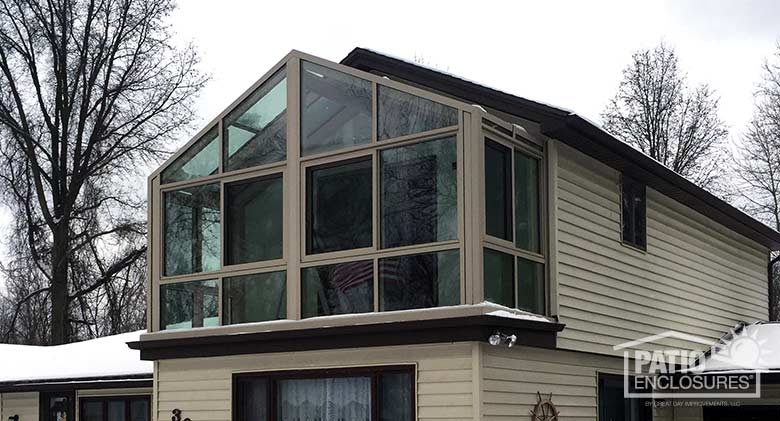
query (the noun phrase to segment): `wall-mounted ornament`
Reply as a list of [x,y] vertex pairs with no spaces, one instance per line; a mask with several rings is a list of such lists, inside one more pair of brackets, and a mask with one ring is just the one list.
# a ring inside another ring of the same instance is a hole
[[534,408],[531,412],[531,421],[558,421],[559,413],[552,401],[552,393],[545,397],[542,396],[540,392],[537,392],[537,402]]
[[182,420],[181,415],[181,410],[177,408],[172,410],[173,417],[170,419],[173,421],[187,421],[191,421],[190,418],[185,418]]

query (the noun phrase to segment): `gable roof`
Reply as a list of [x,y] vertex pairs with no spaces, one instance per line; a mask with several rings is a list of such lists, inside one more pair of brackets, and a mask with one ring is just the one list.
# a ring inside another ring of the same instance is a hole
[[355,48],[340,62],[351,67],[405,81],[475,104],[539,123],[542,134],[558,140],[604,163],[689,207],[736,232],[772,250],[780,250],[780,233],[720,199],[648,156],[608,133],[595,124],[571,111],[507,93],[449,74],[363,48]]

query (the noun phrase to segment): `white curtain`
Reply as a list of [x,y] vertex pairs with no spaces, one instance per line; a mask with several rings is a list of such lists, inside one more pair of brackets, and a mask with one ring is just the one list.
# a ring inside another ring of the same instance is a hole
[[280,417],[281,421],[369,421],[371,412],[371,379],[367,377],[356,377],[352,378],[337,378],[285,380],[279,382]]

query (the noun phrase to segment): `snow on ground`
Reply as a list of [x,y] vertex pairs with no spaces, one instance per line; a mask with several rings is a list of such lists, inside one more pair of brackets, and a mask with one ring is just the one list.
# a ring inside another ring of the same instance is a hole
[[0,383],[20,381],[77,379],[101,377],[110,377],[145,374],[152,374],[153,362],[140,360],[139,351],[128,348],[126,342],[137,341],[144,330],[128,333],[58,346],[36,346],[0,344]]

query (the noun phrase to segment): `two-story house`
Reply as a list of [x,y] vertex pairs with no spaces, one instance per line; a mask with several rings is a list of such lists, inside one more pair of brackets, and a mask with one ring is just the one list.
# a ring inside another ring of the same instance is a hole
[[[149,244],[148,333],[130,345],[154,363],[152,406],[155,420],[168,420],[174,410],[193,421],[303,420],[531,420],[531,411],[558,411],[560,420],[715,420],[718,415],[702,406],[653,408],[622,398],[623,353],[614,346],[672,330],[715,341],[738,322],[768,319],[768,255],[780,247],[780,235],[570,111],[521,98],[424,67],[357,48],[338,64],[293,50],[149,177]],[[703,344],[669,337],[669,344],[685,349],[704,349]]]

